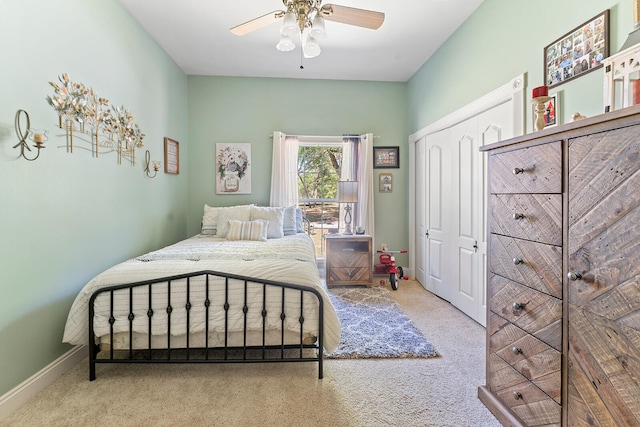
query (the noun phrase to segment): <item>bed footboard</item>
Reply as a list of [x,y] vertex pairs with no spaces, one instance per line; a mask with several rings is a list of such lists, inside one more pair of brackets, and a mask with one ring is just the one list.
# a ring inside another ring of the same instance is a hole
[[107,287],[94,292],[89,301],[89,377],[92,382],[96,377],[96,365],[103,363],[230,363],[318,362],[318,378],[323,378],[323,364],[324,302],[320,291],[310,287],[212,271],[201,271],[185,274]]

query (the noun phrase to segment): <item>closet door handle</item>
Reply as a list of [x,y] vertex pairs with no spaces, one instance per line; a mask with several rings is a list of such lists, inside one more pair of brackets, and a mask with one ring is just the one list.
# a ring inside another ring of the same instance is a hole
[[521,174],[525,172],[525,169],[521,168],[517,168],[517,167],[513,169],[513,174],[516,175]]
[[513,219],[515,220],[519,220],[524,218],[524,214],[520,213],[514,213],[513,215]]
[[524,263],[523,259],[521,258],[513,258],[513,262],[515,265],[519,265]]

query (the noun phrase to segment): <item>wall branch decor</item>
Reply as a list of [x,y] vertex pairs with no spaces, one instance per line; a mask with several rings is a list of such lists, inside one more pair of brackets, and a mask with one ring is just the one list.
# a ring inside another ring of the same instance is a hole
[[117,153],[118,165],[125,160],[135,166],[135,149],[143,147],[143,141],[145,134],[141,132],[138,124],[134,123],[132,113],[123,106],[115,107],[109,105],[109,99],[98,97],[94,89],[81,83],[71,81],[68,74],[63,74],[58,77],[59,83],[49,82],[54,89],[54,96],[46,96],[47,102],[58,112],[59,126],[65,132],[67,152],[72,153],[74,148],[86,149],[91,151],[93,156],[97,158],[101,154]]

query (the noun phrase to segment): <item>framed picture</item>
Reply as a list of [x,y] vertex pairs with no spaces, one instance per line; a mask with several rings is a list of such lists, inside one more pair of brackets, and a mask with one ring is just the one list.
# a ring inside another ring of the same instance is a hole
[[561,84],[599,68],[603,65],[601,60],[609,56],[609,9],[605,11],[567,33],[544,48],[544,68],[545,84],[550,87]]
[[216,143],[215,160],[216,168],[215,172],[216,188],[216,194],[251,194],[251,143]]
[[381,173],[379,176],[379,192],[388,193],[392,192],[393,182],[393,175],[390,173]]
[[164,166],[165,173],[172,174],[179,174],[179,142],[176,141],[165,136],[164,141]]
[[[549,93],[550,100],[545,103],[545,111],[544,116],[545,124],[545,128],[550,127],[556,126],[559,122],[561,112],[560,111],[560,92],[553,93]],[[535,105],[532,108],[532,123],[535,123],[537,118],[536,119]]]
[[399,168],[399,146],[393,147],[373,147],[374,168]]

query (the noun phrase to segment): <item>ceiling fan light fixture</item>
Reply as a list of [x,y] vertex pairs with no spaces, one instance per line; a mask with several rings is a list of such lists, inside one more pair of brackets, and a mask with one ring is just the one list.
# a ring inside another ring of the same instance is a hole
[[318,12],[313,20],[312,26],[310,31],[310,35],[317,40],[321,39],[325,39],[327,36],[325,28],[324,18]]
[[285,35],[281,35],[280,41],[279,42],[276,46],[277,50],[284,52],[287,52],[292,50],[295,49],[295,45],[289,36]]
[[312,58],[317,57],[321,53],[321,49],[315,38],[309,35],[306,40],[303,47],[303,51],[305,58]]
[[283,20],[283,25],[280,31],[281,35],[290,37],[293,36],[299,32],[296,17],[294,13],[289,11],[285,13]]
[[320,55],[321,49],[317,41],[327,38],[325,26],[325,21],[330,21],[372,29],[378,29],[384,21],[384,13],[368,10],[330,4],[322,5],[322,0],[282,0],[285,10],[278,10],[258,17],[229,29],[233,34],[241,36],[271,24],[282,19],[282,26],[280,30],[281,37],[276,46],[277,50],[285,52],[290,51],[296,48],[293,40],[300,40],[302,48],[302,55],[307,58],[313,58]]

